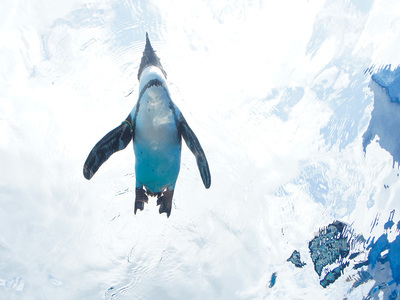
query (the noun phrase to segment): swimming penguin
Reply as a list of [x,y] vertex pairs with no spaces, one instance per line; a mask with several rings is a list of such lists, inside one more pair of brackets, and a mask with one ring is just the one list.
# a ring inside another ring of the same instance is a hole
[[139,85],[139,96],[136,104],[126,119],[117,127],[104,136],[93,148],[84,164],[83,171],[84,177],[90,180],[102,164],[114,153],[126,148],[132,139],[135,153],[136,193],[134,212],[144,209],[144,203],[148,201],[148,196],[156,196],[160,214],[165,212],[168,218],[171,212],[173,194],[180,168],[181,152],[181,136],[185,141],[188,147],[195,156],[202,180],[207,190],[211,184],[211,178],[208,163],[204,152],[196,136],[189,126],[179,109],[171,99],[166,80],[167,75],[150,43],[147,31],[146,34],[146,43],[138,73]]

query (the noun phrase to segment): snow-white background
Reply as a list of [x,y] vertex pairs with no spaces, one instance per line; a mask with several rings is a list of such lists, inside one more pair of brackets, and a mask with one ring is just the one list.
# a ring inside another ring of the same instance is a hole
[[[371,75],[365,71],[369,66],[400,65],[400,1],[387,0],[177,1],[117,1],[49,1],[1,0],[0,21],[0,299],[343,299],[360,299],[367,294],[374,282],[369,282],[349,292],[352,283],[344,275],[326,289],[322,288],[309,254],[308,243],[320,229],[337,219],[352,225],[353,230],[366,237],[383,233],[382,223],[371,232],[371,225],[377,216],[385,222],[395,208],[394,222],[398,222],[400,186],[398,163],[393,169],[393,157],[374,139],[363,152],[362,136],[368,127],[375,97],[369,86]],[[127,117],[137,98],[137,72],[147,32],[168,75],[172,97],[197,135],[206,153],[212,176],[211,189],[204,189],[193,155],[184,147],[181,170],[174,195],[174,206],[170,218],[159,214],[155,199],[151,199],[143,212],[134,215],[134,156],[132,144],[105,163],[90,182],[82,176],[83,163],[94,144]],[[307,265],[300,269],[286,261],[296,248]],[[275,285],[269,289],[269,282],[274,271],[278,274]]]

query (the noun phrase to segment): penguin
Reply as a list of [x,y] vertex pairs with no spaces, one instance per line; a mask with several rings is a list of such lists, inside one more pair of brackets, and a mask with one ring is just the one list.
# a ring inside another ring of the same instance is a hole
[[146,43],[138,72],[139,88],[139,94],[137,102],[127,117],[120,125],[109,132],[93,147],[84,164],[83,174],[86,179],[90,180],[100,167],[113,153],[125,149],[132,139],[135,156],[135,169],[136,183],[134,213],[144,209],[144,203],[148,203],[148,196],[157,197],[157,205],[159,205],[159,213],[165,213],[169,218],[171,211],[173,194],[180,169],[182,137],[195,157],[204,186],[207,190],[211,184],[211,176],[206,156],[197,137],[188,124],[180,110],[171,99],[166,81],[167,75],[149,40],[149,35],[146,31]]

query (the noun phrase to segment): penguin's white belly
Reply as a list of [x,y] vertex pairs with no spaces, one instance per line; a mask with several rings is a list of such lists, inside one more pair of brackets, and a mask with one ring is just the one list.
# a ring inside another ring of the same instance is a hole
[[170,106],[165,90],[160,86],[153,86],[148,88],[141,98],[136,119],[134,147],[136,159],[135,169],[137,182],[145,187],[153,193],[158,193],[169,187],[174,187],[180,169],[181,141],[178,131],[173,111]]

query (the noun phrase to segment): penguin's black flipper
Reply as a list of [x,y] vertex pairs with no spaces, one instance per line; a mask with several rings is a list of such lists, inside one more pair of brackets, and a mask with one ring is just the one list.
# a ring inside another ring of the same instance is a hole
[[211,184],[211,177],[207,160],[204,152],[200,144],[200,143],[195,134],[190,128],[182,114],[180,114],[180,132],[186,143],[188,147],[195,156],[197,163],[204,185],[208,189]]
[[102,138],[93,148],[84,164],[83,170],[83,174],[86,179],[90,180],[97,171],[102,164],[114,153],[125,148],[130,142],[134,136],[134,131],[131,124],[129,115],[128,118],[120,125],[111,131]]

